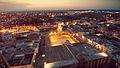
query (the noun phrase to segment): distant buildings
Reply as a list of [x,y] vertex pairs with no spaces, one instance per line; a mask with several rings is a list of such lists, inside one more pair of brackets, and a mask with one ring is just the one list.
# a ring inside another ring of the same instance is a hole
[[67,10],[63,11],[59,10],[57,11],[30,11],[10,12],[0,12],[0,51],[1,49],[0,58],[0,68],[31,68],[35,67],[42,68],[42,67],[47,68],[58,68],[56,67],[65,68],[107,68],[111,67],[113,68],[116,66],[120,67],[120,53],[119,55],[120,47],[120,17],[120,13],[115,11],[109,10],[78,10],[74,11],[70,10]]

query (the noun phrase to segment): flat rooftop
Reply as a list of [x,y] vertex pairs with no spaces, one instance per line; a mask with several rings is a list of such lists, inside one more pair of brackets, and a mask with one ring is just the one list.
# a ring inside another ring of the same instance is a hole
[[22,54],[20,55],[15,55],[9,60],[8,61],[9,65],[11,66],[15,66],[26,65],[31,64],[32,60],[33,54]]
[[74,58],[74,56],[68,51],[70,50],[66,49],[67,48],[63,45],[60,46],[48,47],[45,48],[45,67],[49,67],[48,66],[51,68],[56,67],[67,66],[65,65],[75,64],[79,62]]
[[64,45],[56,46],[52,46],[50,45],[50,41],[49,37],[46,37],[46,41],[45,39],[46,43],[45,48],[45,62],[43,63],[45,63],[44,67],[47,68],[48,67],[52,68],[56,67],[54,68],[68,65],[79,63],[78,62],[74,56],[75,55],[72,55],[69,51]]
[[5,49],[7,50],[4,52],[3,51],[3,55],[10,66],[16,66],[27,65],[31,64],[33,56],[34,56],[34,50],[35,52],[34,48],[29,47],[26,45],[23,46],[19,48],[15,47],[17,48],[12,47],[14,48]]
[[101,53],[95,48],[87,44],[83,43],[76,43],[74,44],[72,45],[74,46],[67,46],[71,51],[77,59],[81,59],[82,57],[85,61],[89,61],[102,58],[109,56],[105,53]]

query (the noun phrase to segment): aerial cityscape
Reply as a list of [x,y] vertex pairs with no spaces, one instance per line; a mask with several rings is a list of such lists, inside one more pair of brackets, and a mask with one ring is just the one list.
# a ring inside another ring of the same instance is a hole
[[104,3],[100,1],[96,0],[90,0],[92,1],[87,0],[83,1],[75,0],[67,1],[69,0],[60,0],[62,1],[56,0],[50,0],[52,1],[44,0],[46,1],[38,0],[32,0],[28,1],[22,0],[14,1],[16,0],[7,1],[1,0],[0,3],[0,68],[120,68],[120,19],[119,0],[111,1],[113,0],[104,0]]

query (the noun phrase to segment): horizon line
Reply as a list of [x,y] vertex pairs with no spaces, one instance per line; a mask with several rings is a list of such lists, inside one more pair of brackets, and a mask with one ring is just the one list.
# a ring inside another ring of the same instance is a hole
[[116,11],[120,11],[120,9],[26,9],[24,10],[0,10],[0,12],[10,12],[14,11],[12,12],[17,11],[80,11],[89,10],[93,10],[93,11],[97,10],[101,11],[101,10],[105,11],[110,10],[108,11],[112,10]]

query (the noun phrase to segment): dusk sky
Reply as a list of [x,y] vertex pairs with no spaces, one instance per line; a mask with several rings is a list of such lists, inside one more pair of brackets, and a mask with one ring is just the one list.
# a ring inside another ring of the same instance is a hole
[[63,10],[72,9],[76,10],[83,9],[118,9],[118,11],[120,6],[119,3],[120,5],[120,0],[0,0],[0,10],[3,10],[1,11],[6,10],[4,11],[9,10],[14,10],[12,11],[17,10],[59,10],[59,9]]

